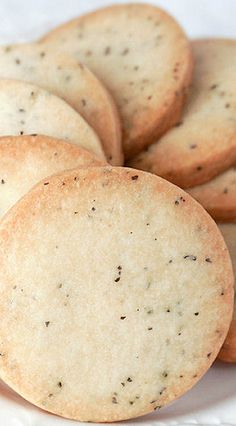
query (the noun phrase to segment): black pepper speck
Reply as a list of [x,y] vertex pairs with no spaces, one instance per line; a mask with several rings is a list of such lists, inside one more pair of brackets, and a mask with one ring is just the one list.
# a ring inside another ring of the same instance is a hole
[[185,255],[183,258],[186,260],[196,261],[197,259],[197,257],[193,255]]
[[182,197],[184,196],[181,196],[177,198],[174,203],[175,205],[179,205],[181,202],[184,203],[185,203],[186,200]]

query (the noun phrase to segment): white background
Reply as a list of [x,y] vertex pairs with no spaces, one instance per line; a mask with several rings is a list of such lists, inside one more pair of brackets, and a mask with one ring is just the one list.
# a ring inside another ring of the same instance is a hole
[[[35,39],[44,33],[44,31],[64,21],[89,10],[102,6],[117,2],[116,0],[0,0],[0,42],[14,42]],[[153,0],[151,3],[160,5],[173,14],[183,26],[190,37],[217,36],[232,37],[236,37],[236,0]],[[122,0],[118,3],[126,3]]]
[[[236,426],[236,365],[229,365],[217,363],[195,387],[176,403],[160,411],[149,416],[125,423],[130,426],[136,425],[151,426],[192,426],[196,425],[211,426]],[[58,24],[89,10],[102,6],[110,4],[110,0],[0,0],[0,44],[35,40],[48,30]],[[173,14],[182,25],[190,37],[210,37],[215,36],[236,38],[236,0],[159,0],[151,2],[163,7]],[[45,413],[34,407],[0,384],[0,426],[72,426],[78,423],[65,420]]]

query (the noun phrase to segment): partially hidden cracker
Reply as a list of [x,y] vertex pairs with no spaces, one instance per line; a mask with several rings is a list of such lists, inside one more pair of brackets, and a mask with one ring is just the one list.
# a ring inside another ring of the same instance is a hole
[[182,117],[173,129],[168,132],[147,150],[131,160],[128,164],[133,167],[151,172],[163,177],[183,188],[188,188],[208,181],[231,166],[235,164],[236,156],[236,40],[210,39],[208,40],[197,40],[192,43],[195,63],[193,84]]
[[191,188],[189,188],[188,193],[192,196],[205,208],[214,219],[219,221],[236,222],[236,167],[233,167],[228,170],[217,176],[210,181],[204,184]]
[[181,28],[171,16],[159,8],[146,4],[134,4],[113,5],[79,17],[55,29],[46,35],[41,42],[55,50],[60,49],[69,53],[86,64],[101,80],[105,84],[112,94],[120,112],[123,131],[123,145],[126,158],[130,158],[152,143],[179,120],[188,88],[192,75],[192,56],[189,42]]
[[37,44],[21,44],[15,45],[0,46],[0,78],[20,80],[37,85],[62,98],[76,110],[94,129],[101,141],[108,161],[113,165],[123,165],[123,154],[121,144],[121,133],[120,122],[115,104],[111,96],[102,84],[86,66],[65,53],[62,53],[52,49],[48,50],[47,48]]
[[0,137],[0,218],[24,195],[37,183],[44,178],[61,171],[78,167],[104,166],[105,162],[99,159],[87,151],[77,146],[61,140],[55,139],[45,136],[13,136],[9,137]]
[[0,136],[39,134],[58,138],[66,140],[90,151],[103,160],[105,156],[99,139],[95,132],[79,114],[63,100],[47,91],[38,87],[38,86],[15,80],[2,79],[0,82]]

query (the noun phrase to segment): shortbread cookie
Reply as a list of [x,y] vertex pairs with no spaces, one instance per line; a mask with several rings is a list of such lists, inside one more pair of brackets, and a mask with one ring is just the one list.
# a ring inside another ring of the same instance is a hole
[[25,398],[39,407],[62,416],[83,421],[106,422],[131,418],[156,410],[183,394],[196,383],[211,365],[224,341],[231,320],[233,303],[233,275],[229,255],[223,239],[215,223],[200,205],[182,190],[156,176],[130,169],[105,167],[88,169],[76,169],[44,180],[19,201],[5,216],[0,225],[0,312],[0,375],[3,380]]
[[122,121],[123,129],[123,144],[126,158],[130,158],[152,143],[179,120],[184,101],[186,89],[189,85],[192,73],[192,58],[189,43],[181,28],[168,14],[156,7],[146,4],[123,4],[104,8],[80,17],[61,26],[45,36],[42,41],[54,49],[60,49],[69,53],[86,64],[101,79],[111,92],[118,106]]
[[236,155],[236,41],[214,39],[216,40],[198,40],[193,43],[193,49],[195,60],[195,69],[193,85],[189,98],[182,117],[176,127],[163,136],[157,143],[152,145],[147,151],[140,154],[129,163],[133,167],[149,171],[165,178],[183,188],[188,188],[206,182],[235,163]]
[[188,192],[204,207],[215,220],[226,221],[236,221],[236,167],[233,167],[228,170],[224,172],[210,181],[202,185],[197,186],[189,189]]
[[94,129],[100,138],[107,158],[110,163],[114,165],[123,165],[123,157],[121,145],[121,132],[118,114],[113,100],[110,95],[100,81],[83,65],[69,55],[61,53],[55,52],[51,49],[49,52],[41,46],[37,44],[30,44],[26,45],[22,45],[0,46],[0,78],[15,79],[24,81],[35,84],[45,89],[62,98],[74,108]]
[[[236,305],[234,304],[233,320],[232,320],[230,328],[227,337],[219,354],[219,358],[224,361],[229,362],[236,362]],[[236,278],[236,224],[219,224],[219,227],[224,237],[230,253],[234,271],[234,275]],[[236,304],[236,299],[235,302]]]
[[3,80],[0,80],[0,136],[34,134],[41,134],[66,140],[75,144],[92,152],[104,160],[105,158],[100,141],[94,131],[78,113],[64,101],[58,97],[34,85],[19,81],[13,80]]
[[10,137],[0,137],[0,217],[37,183],[42,179],[55,173],[76,167],[82,167],[99,166],[104,165],[104,162],[98,159],[87,151],[79,147],[64,141],[50,138],[46,136],[15,136]]

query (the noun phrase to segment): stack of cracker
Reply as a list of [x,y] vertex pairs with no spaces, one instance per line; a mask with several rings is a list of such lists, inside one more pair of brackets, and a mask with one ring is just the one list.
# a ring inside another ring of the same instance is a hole
[[[234,222],[235,206],[233,192],[236,156],[235,86],[236,44],[232,41],[206,40],[190,43],[179,24],[163,10],[146,4],[125,4],[108,7],[78,18],[52,31],[36,44],[0,47],[0,313],[0,377],[14,390],[38,407],[64,417],[80,421],[107,422],[128,419],[158,410],[187,392],[208,370],[218,355],[228,361],[236,361],[235,316],[232,323],[234,277],[228,249],[219,229],[206,210],[217,220]],[[234,224],[220,225],[231,253],[235,253]]]

